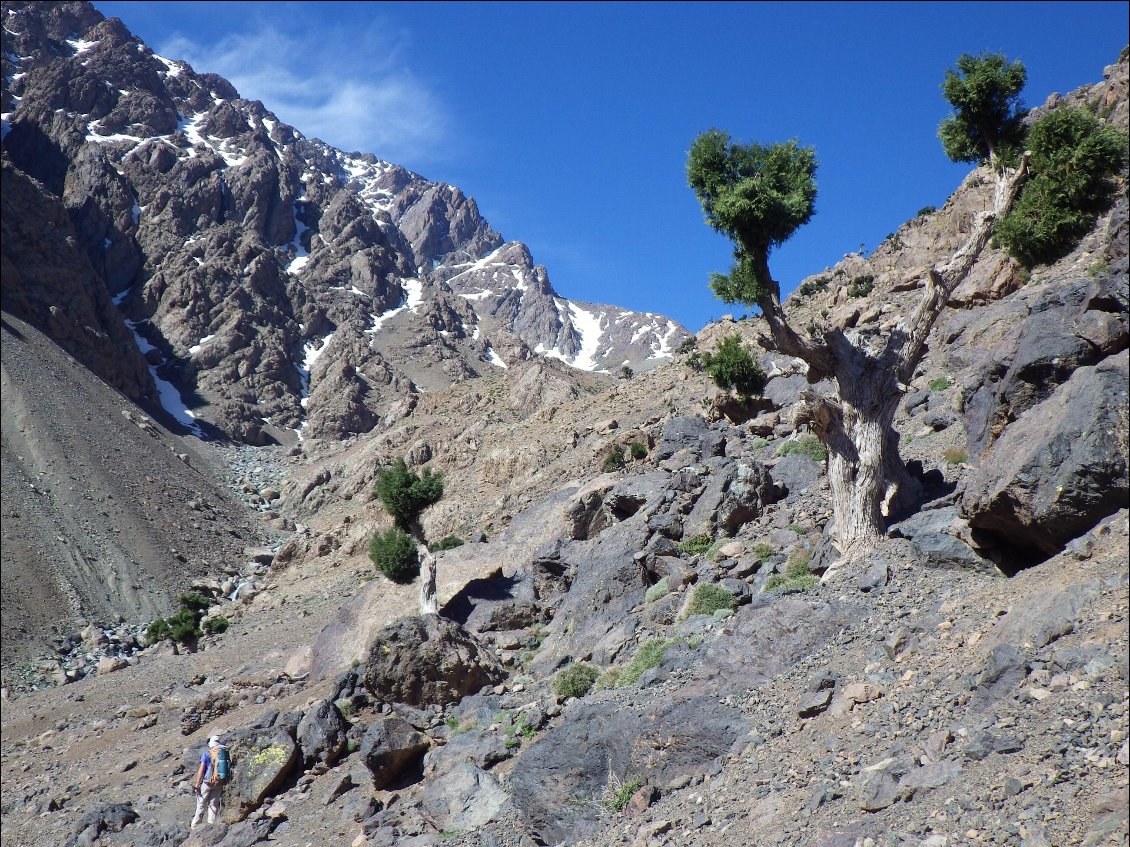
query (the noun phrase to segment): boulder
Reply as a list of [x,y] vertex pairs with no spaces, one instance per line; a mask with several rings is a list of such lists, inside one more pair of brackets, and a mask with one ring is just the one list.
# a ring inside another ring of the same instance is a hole
[[266,799],[276,793],[301,760],[302,756],[287,727],[278,725],[266,728],[248,728],[230,733],[225,740],[231,754],[232,764],[232,779],[225,789],[222,816],[225,822],[232,823],[243,819]]
[[490,577],[471,581],[444,606],[442,611],[443,617],[455,621],[474,633],[522,629],[529,627],[540,619],[534,576],[529,572],[520,572],[512,576],[503,576],[501,569]]
[[318,702],[306,712],[297,728],[297,741],[306,765],[321,762],[328,766],[332,766],[345,750],[347,727],[338,710],[331,700],[327,699]]
[[718,429],[711,427],[702,417],[692,416],[675,417],[667,423],[659,442],[652,454],[652,458],[656,463],[670,458],[682,449],[690,452],[693,461],[701,461],[706,458],[724,455],[726,442],[724,435]]
[[509,798],[494,776],[468,762],[461,762],[449,771],[430,782],[421,804],[422,812],[439,831],[466,831],[480,828],[496,818]]
[[824,473],[823,465],[806,456],[795,454],[780,458],[770,469],[770,475],[774,483],[787,494],[787,499],[790,503],[807,490],[818,484]]
[[1005,558],[1022,564],[1048,558],[1106,517],[1127,506],[1130,495],[1127,454],[1128,431],[1126,413],[1130,359],[1125,351],[1093,367],[1080,368],[1052,396],[1035,406],[1010,425],[987,452],[966,487],[961,503],[978,542],[997,547]]
[[364,685],[373,696],[385,702],[399,702],[418,707],[427,704],[447,705],[502,680],[505,674],[497,659],[489,649],[458,623],[434,614],[400,619],[377,633],[363,671]]
[[429,740],[401,718],[393,717],[377,721],[368,728],[359,746],[359,756],[372,775],[374,788],[383,789],[398,782],[405,774],[419,767],[430,745]]
[[888,533],[891,537],[908,539],[927,566],[949,569],[962,568],[990,571],[996,570],[994,565],[977,554],[965,540],[968,533],[968,524],[960,515],[957,507],[953,505],[930,509],[925,509],[890,527]]

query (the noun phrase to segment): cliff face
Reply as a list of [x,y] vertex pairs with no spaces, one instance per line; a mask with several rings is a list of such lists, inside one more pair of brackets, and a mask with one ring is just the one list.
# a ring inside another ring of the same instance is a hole
[[[112,348],[89,350],[73,341],[68,349],[131,396],[153,395],[153,388],[105,298],[112,297],[153,367],[167,411],[185,421],[185,407],[232,438],[251,443],[307,437],[337,437],[369,431],[407,398],[544,353],[586,370],[647,369],[667,359],[687,332],[667,318],[565,300],[520,242],[503,242],[459,188],[435,183],[371,155],[338,151],[278,121],[261,103],[243,100],[226,80],[156,55],[116,19],[105,20],[87,4],[4,4],[4,158],[66,212],[73,235],[65,248],[34,236],[50,224],[42,213],[5,239],[5,266],[23,269],[6,284],[6,296],[24,316],[44,326],[31,301],[66,299],[74,310],[91,300],[69,323],[102,327]],[[53,263],[79,269],[88,290],[76,299],[42,288],[23,249],[32,243],[49,250]]]

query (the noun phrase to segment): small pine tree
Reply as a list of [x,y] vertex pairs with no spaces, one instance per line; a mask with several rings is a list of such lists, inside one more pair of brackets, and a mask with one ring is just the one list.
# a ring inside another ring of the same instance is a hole
[[396,527],[406,532],[418,531],[418,518],[424,509],[440,500],[443,494],[443,473],[433,473],[430,468],[424,468],[422,476],[409,470],[403,458],[397,458],[391,467],[380,472],[375,485],[375,493],[394,520]]
[[394,582],[404,584],[411,582],[419,575],[420,566],[416,542],[409,534],[398,528],[394,527],[382,532],[375,533],[370,540],[369,555],[375,566],[387,577]]
[[741,342],[740,334],[735,333],[723,338],[715,352],[701,354],[701,360],[704,370],[710,375],[717,386],[726,391],[735,391],[742,399],[748,399],[758,394],[764,389],[765,375],[759,364],[750,351]]

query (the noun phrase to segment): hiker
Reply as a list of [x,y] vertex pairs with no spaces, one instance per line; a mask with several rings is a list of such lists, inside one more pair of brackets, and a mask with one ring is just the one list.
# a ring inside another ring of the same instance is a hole
[[220,742],[220,736],[214,735],[209,739],[207,748],[201,755],[194,783],[194,789],[197,799],[195,812],[189,829],[194,828],[201,820],[207,807],[209,824],[214,823],[219,813],[223,788],[229,777],[230,763],[228,748]]

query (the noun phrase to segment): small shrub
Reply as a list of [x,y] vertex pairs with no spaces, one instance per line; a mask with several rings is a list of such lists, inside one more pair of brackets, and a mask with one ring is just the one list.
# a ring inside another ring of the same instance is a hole
[[687,355],[694,351],[697,347],[697,338],[692,335],[684,339],[676,349],[675,352],[678,355]]
[[916,217],[922,217],[927,215],[932,214],[937,211],[936,207],[932,205],[928,205],[919,209],[916,213]]
[[602,465],[602,472],[607,473],[615,472],[623,469],[626,465],[624,454],[622,448],[616,447],[609,454],[605,459]]
[[1111,273],[1111,267],[1104,261],[1100,260],[1089,266],[1086,271],[1087,276],[1094,278],[1106,276]]
[[380,471],[375,484],[375,493],[393,519],[397,528],[406,531],[410,529],[424,509],[440,500],[443,493],[443,474],[433,474],[430,468],[425,468],[421,476],[408,469],[403,458],[397,458],[392,466]]
[[574,662],[556,674],[553,684],[553,689],[556,696],[561,699],[572,697],[580,698],[586,695],[591,690],[599,675],[599,671],[592,665]]
[[741,397],[747,399],[759,394],[764,389],[765,375],[759,364],[750,351],[743,345],[739,334],[735,333],[723,338],[715,352],[702,354],[701,358],[703,367],[718,387],[726,391],[734,391]]
[[169,627],[164,619],[158,618],[150,623],[146,630],[146,637],[148,642],[152,644],[170,637],[170,632]]
[[419,559],[415,541],[406,532],[394,527],[382,532],[374,533],[369,543],[369,555],[377,569],[393,582],[404,584],[411,582],[419,573]]
[[622,365],[619,374],[621,379],[630,380],[634,375],[634,371],[630,366],[626,365]]
[[751,450],[760,450],[769,444],[768,440],[761,437],[756,437],[751,440],[750,445]]
[[824,461],[827,456],[826,446],[814,435],[806,434],[785,442],[778,450],[778,455],[782,457],[793,455],[803,455],[820,462]]
[[640,442],[632,442],[629,446],[629,452],[633,460],[641,460],[647,456],[648,450],[644,444]]
[[610,812],[619,813],[624,809],[634,795],[644,784],[644,780],[639,775],[627,775],[623,781],[610,774],[606,789],[606,799],[604,805]]
[[202,626],[203,630],[206,634],[213,635],[221,634],[229,628],[230,623],[226,617],[217,615],[204,621]]
[[859,275],[854,278],[848,287],[848,296],[854,298],[861,298],[870,294],[874,288],[874,277],[871,275]]
[[1009,213],[995,227],[994,240],[1025,266],[1049,263],[1067,254],[1092,227],[1099,213],[1108,207],[1114,195],[1114,186],[1111,180],[1126,160],[1127,135],[1104,123],[1083,108],[1058,108],[1050,111],[1035,122],[1029,132],[1027,147],[1032,153],[1029,163],[1031,175]]
[[829,277],[824,276],[820,276],[804,282],[799,288],[799,291],[802,296],[810,296],[823,291],[827,288],[831,281]]
[[428,545],[429,552],[440,552],[458,547],[463,545],[464,541],[456,536],[450,535],[443,538],[439,541]]
[[946,390],[951,386],[951,382],[944,376],[940,376],[933,379],[928,383],[927,387],[930,391],[937,392]]
[[784,574],[776,574],[766,579],[764,591],[806,591],[816,586],[819,582],[818,578],[810,571],[808,564],[810,554],[804,550],[798,550],[791,555],[787,563]]
[[[193,643],[204,634],[200,628],[200,623],[206,610],[214,603],[211,599],[197,593],[187,593],[178,598],[180,608],[171,616],[151,622],[146,631],[147,640],[152,643],[168,638],[182,644],[189,645]],[[227,628],[228,622],[222,618],[217,618],[223,622],[217,632],[222,632]]]
[[755,561],[759,564],[764,564],[769,558],[773,556],[775,552],[774,548],[767,544],[763,543],[758,543],[751,548],[750,552]]
[[713,584],[701,584],[696,587],[683,615],[684,618],[699,614],[711,615],[722,609],[732,612],[736,605],[735,599],[731,593],[720,586]]
[[645,596],[645,602],[650,603],[660,599],[670,593],[667,577],[663,577],[646,591]]
[[182,608],[194,612],[204,612],[214,603],[211,599],[197,593],[188,593],[182,595],[178,598],[178,602]]
[[712,537],[707,534],[701,534],[684,540],[678,545],[678,549],[682,552],[689,555],[700,556],[705,554],[709,550],[713,543]]
[[596,691],[601,691],[617,687],[619,684],[620,670],[610,668],[603,673],[598,679],[594,687]]
[[646,642],[639,647],[629,664],[618,673],[615,684],[620,687],[631,685],[637,682],[644,672],[658,666],[664,654],[668,648],[680,642],[675,640],[655,639]]
[[943,453],[943,459],[948,463],[954,465],[963,464],[968,461],[969,456],[966,450],[959,448],[948,448]]

